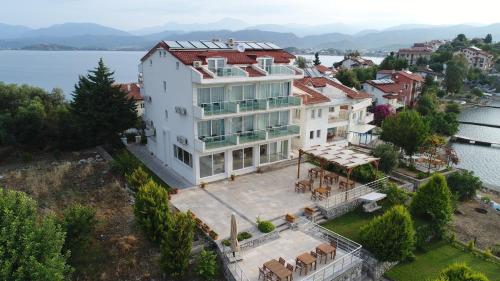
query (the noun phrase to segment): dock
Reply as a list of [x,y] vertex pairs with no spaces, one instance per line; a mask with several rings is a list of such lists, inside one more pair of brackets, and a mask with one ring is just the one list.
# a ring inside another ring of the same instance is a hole
[[496,142],[479,140],[464,136],[460,135],[456,135],[452,137],[451,136],[451,141],[459,143],[471,144],[474,145],[492,147],[499,147],[500,149],[500,142]]

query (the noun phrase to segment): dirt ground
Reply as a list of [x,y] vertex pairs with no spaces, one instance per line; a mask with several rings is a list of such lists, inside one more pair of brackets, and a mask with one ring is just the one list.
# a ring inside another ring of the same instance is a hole
[[[457,208],[462,214],[455,214],[453,220],[453,227],[456,233],[457,239],[463,242],[467,243],[472,240],[476,239],[476,247],[484,250],[490,247],[500,244],[499,233],[500,235],[500,213],[488,207],[488,213],[484,214],[477,212],[476,209],[481,207],[480,203],[472,199],[471,201],[460,203]],[[499,197],[492,194],[483,194],[488,196],[497,202],[500,202]]]
[[123,188],[123,183],[110,173],[109,163],[105,161],[93,150],[80,152],[66,153],[55,157],[51,154],[44,154],[34,155],[33,160],[28,163],[23,163],[18,156],[14,155],[3,159],[0,163],[0,185],[7,188],[26,192],[37,201],[41,213],[53,213],[60,214],[64,208],[76,202],[92,206],[96,211],[96,215],[99,222],[93,237],[88,254],[80,257],[75,257],[75,272],[72,280],[160,280],[159,261],[159,252],[156,247],[148,242],[134,221],[133,210],[129,196]]

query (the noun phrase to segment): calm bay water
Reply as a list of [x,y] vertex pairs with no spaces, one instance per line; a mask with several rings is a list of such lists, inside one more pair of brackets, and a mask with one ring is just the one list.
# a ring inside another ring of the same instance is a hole
[[[115,81],[120,82],[132,82],[137,80],[137,67],[139,60],[146,52],[89,51],[59,51],[55,52],[43,51],[0,51],[0,80],[7,83],[28,84],[38,86],[50,90],[55,87],[63,89],[65,95],[69,99],[79,76],[96,67],[99,58],[103,58],[106,65],[115,72]],[[493,148],[462,144],[452,144],[461,160],[458,166],[467,169],[472,170],[488,185],[498,186],[500,191],[500,148]],[[461,120],[473,121],[494,124],[500,124],[500,109],[486,108],[470,108],[463,111],[460,116]],[[461,125],[459,134],[479,139],[500,141],[500,129],[467,125]],[[343,56],[320,56],[321,63],[328,66],[343,59]],[[382,58],[370,58],[376,63],[380,63]],[[304,56],[310,60],[314,56]],[[497,100],[496,104],[500,105]]]

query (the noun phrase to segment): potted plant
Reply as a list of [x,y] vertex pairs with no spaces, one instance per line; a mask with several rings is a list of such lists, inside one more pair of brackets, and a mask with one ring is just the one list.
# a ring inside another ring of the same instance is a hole
[[286,214],[286,221],[290,223],[294,223],[296,219],[295,215],[291,214]]
[[205,188],[207,184],[206,182],[202,181],[200,184],[200,188]]
[[207,224],[203,223],[202,228],[202,229],[205,233],[209,233],[210,229],[210,228]]
[[168,193],[171,194],[178,194],[178,188],[173,188],[169,189]]
[[313,209],[309,207],[305,207],[304,210],[304,214],[305,212],[306,216],[312,216],[314,212],[314,211]]
[[195,214],[190,210],[189,211],[188,209],[187,214],[191,216],[191,218],[196,219],[197,218]]
[[196,223],[198,227],[202,227],[203,223],[201,219],[196,217],[195,219],[195,223]]
[[230,176],[231,181],[234,181],[236,176],[233,172]]
[[213,230],[212,229],[209,233],[209,235],[213,240],[217,240],[218,238],[218,234]]

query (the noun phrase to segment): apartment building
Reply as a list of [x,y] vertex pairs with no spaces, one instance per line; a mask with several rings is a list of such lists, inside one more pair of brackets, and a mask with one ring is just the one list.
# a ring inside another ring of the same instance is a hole
[[146,120],[148,140],[147,147],[150,152],[190,182],[196,184],[223,179],[231,176],[255,171],[258,167],[289,159],[291,152],[291,139],[300,135],[300,127],[292,123],[292,111],[301,106],[301,99],[292,95],[293,80],[303,78],[303,71],[293,66],[295,57],[272,43],[244,42],[231,40],[224,42],[214,41],[161,41],[140,60],[139,71],[142,82],[141,89],[145,103],[144,121]]
[[350,143],[357,144],[368,142],[366,137],[375,126],[369,124],[373,119],[373,114],[367,111],[372,101],[371,96],[365,93],[354,90],[342,84],[337,80],[318,76],[316,77],[307,77],[294,81],[294,95],[302,98],[302,104],[300,108],[295,109],[293,116],[293,122],[300,125],[301,129],[300,136],[293,140],[293,148],[306,148],[317,145],[321,145],[329,143],[346,146]]
[[411,66],[416,65],[419,58],[425,59],[426,61],[430,61],[431,56],[434,51],[432,47],[424,44],[422,45],[417,43],[413,46],[409,48],[404,48],[400,49],[397,53],[397,57],[404,59],[407,61],[409,66]]
[[363,85],[363,90],[372,95],[376,104],[390,104],[396,109],[403,106],[410,106],[414,104],[421,92],[424,81],[423,77],[415,73],[408,71],[382,70],[377,72],[376,79],[366,81]]
[[463,54],[467,61],[470,67],[476,68],[480,69],[484,71],[488,71],[492,68],[493,64],[493,55],[477,47],[473,46],[471,47],[465,48],[459,51],[459,53]]

